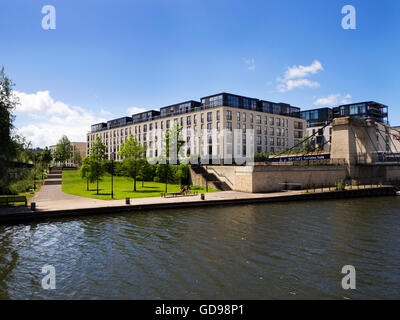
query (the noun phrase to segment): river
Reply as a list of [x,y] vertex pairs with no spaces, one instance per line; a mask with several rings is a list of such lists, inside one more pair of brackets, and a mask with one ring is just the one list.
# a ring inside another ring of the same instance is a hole
[[[136,214],[117,214],[50,221],[25,225],[0,226],[0,299],[387,299],[400,298],[400,197],[373,198],[246,205],[144,212]],[[346,265],[353,265],[356,270],[356,290],[343,290],[341,268]],[[54,266],[56,285],[54,290],[42,289],[42,267],[46,265]]]

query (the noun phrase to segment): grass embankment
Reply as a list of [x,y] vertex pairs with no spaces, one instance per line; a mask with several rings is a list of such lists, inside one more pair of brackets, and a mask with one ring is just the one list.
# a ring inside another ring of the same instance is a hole
[[[102,181],[99,182],[99,195],[96,194],[96,183],[89,184],[89,191],[87,191],[87,187],[86,180],[82,179],[79,174],[79,171],[63,171],[62,182],[62,191],[65,193],[79,196],[105,200],[111,200],[111,176],[107,175],[103,177]],[[160,197],[160,193],[165,192],[165,183],[149,182],[145,182],[142,188],[142,181],[137,181],[136,188],[136,192],[133,191],[134,185],[133,179],[126,177],[114,176],[114,199],[136,198],[153,197]],[[179,192],[180,188],[180,185],[168,184],[168,192]],[[206,193],[206,187],[190,186],[191,191],[196,191],[200,193]],[[208,192],[218,192],[218,190],[208,188]]]

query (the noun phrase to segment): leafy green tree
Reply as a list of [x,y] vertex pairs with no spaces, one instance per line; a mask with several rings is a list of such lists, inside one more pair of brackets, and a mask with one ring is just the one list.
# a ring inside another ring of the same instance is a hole
[[139,174],[140,169],[143,165],[146,160],[145,159],[146,152],[146,148],[141,145],[132,134],[121,146],[120,150],[118,154],[122,157],[123,161],[123,165],[126,170],[127,174],[134,180],[134,192],[136,192],[136,187],[137,177]]
[[65,163],[65,162],[71,158],[72,150],[72,146],[70,140],[64,134],[58,142],[54,153],[54,157],[55,161],[60,162],[61,162],[64,167]]
[[96,181],[97,185],[96,189],[97,191],[97,196],[99,193],[99,182],[104,175],[106,171],[105,165],[106,155],[106,146],[102,142],[100,137],[98,137],[94,142],[89,154],[89,174],[88,172],[89,181]]
[[[16,156],[16,145],[12,138],[11,131],[13,127],[12,123],[14,118],[12,112],[18,103],[18,99],[13,95],[12,88],[14,84],[5,74],[3,66],[0,69],[0,177],[4,177],[8,171],[9,166],[9,162],[13,160]],[[0,178],[0,189],[2,182],[3,178]]]
[[52,159],[52,155],[50,150],[49,150],[47,146],[41,153],[41,161],[46,169],[48,169],[50,162],[51,164]]
[[95,182],[89,180],[93,177],[91,177],[90,172],[91,167],[90,166],[90,158],[91,157],[87,156],[83,159],[82,165],[80,168],[80,175],[82,179],[86,179],[87,185],[87,191],[89,191],[89,182]]
[[74,164],[79,166],[82,165],[82,161],[81,152],[80,154],[79,150],[75,150],[73,157],[73,162]]
[[189,178],[189,167],[187,164],[183,164],[181,163],[177,168],[175,173],[178,179],[179,179],[179,183],[180,185],[184,184],[188,184]]
[[159,181],[165,183],[165,192],[168,192],[168,183],[174,180],[174,171],[172,166],[168,164],[158,164],[156,168],[156,177],[157,175]]
[[143,161],[143,163],[139,170],[138,178],[142,181],[142,187],[144,187],[144,182],[147,181],[152,181],[154,174],[154,166],[150,164],[146,161]]
[[303,138],[304,142],[302,144],[302,152],[310,152],[314,150],[314,147],[311,140],[308,135],[304,135]]
[[162,155],[160,158],[159,164],[156,170],[156,174],[160,181],[165,182],[165,192],[168,192],[168,183],[173,180],[175,171],[170,164],[177,164],[179,161],[178,157],[185,142],[185,141],[181,139],[181,133],[182,129],[177,122],[173,127],[169,129],[165,135],[164,142],[164,153],[165,157],[164,160]]

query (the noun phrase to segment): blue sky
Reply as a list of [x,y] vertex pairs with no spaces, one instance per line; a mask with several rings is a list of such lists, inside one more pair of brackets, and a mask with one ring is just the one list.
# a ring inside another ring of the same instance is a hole
[[[0,63],[16,84],[15,88],[23,104],[17,111],[15,126],[38,146],[55,143],[64,132],[72,139],[83,141],[91,123],[127,115],[129,110],[152,109],[224,91],[257,98],[288,103],[306,109],[347,101],[351,102],[373,100],[389,105],[389,119],[393,125],[400,125],[399,35],[400,29],[400,0],[301,0],[280,0],[244,1],[229,0],[107,1],[55,1],[4,0],[2,4]],[[344,30],[341,25],[343,5],[351,4],[356,8],[357,30]],[[56,30],[43,30],[41,26],[43,5],[53,5],[56,10]],[[304,75],[294,76],[297,85],[283,89],[282,84],[287,84],[288,75],[305,69]]]

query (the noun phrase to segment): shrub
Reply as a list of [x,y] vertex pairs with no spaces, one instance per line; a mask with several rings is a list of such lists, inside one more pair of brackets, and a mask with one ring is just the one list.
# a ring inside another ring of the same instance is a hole
[[343,180],[339,180],[339,181],[335,183],[336,189],[339,191],[345,190],[345,182],[344,184]]

